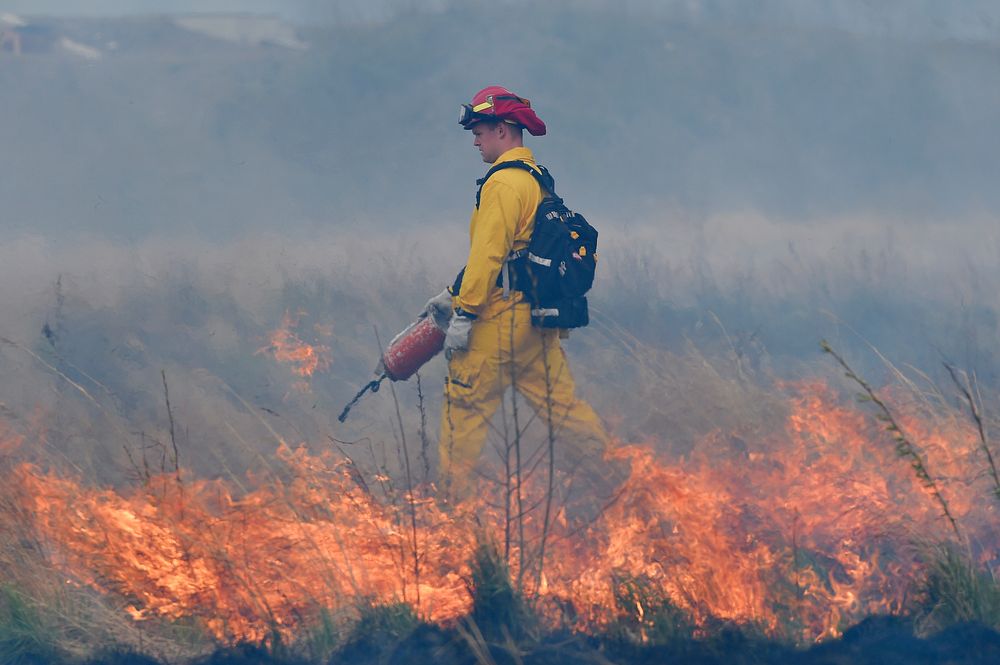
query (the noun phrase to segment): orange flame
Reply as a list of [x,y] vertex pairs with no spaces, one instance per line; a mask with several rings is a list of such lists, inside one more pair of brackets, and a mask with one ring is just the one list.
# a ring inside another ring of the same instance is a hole
[[[667,464],[648,445],[620,445],[609,457],[632,468],[618,500],[587,528],[575,531],[562,519],[553,520],[541,584],[524,575],[529,593],[539,593],[549,620],[572,620],[581,629],[600,627],[628,612],[642,621],[648,609],[640,598],[623,608],[616,594],[617,579],[644,580],[701,623],[712,617],[752,623],[806,640],[838,635],[845,625],[873,612],[898,612],[920,569],[913,536],[947,538],[948,530],[926,490],[866,416],[841,404],[823,383],[789,384],[789,411],[782,429],[744,441],[716,432],[699,443],[688,458]],[[331,454],[283,447],[276,452],[284,480],[261,481],[238,498],[224,482],[161,477],[130,493],[93,489],[27,464],[15,468],[7,484],[36,516],[38,529],[51,544],[55,563],[93,587],[133,599],[133,618],[197,616],[221,639],[261,639],[274,629],[290,631],[324,607],[344,607],[361,598],[408,601],[430,620],[449,621],[469,611],[468,565],[475,543],[468,515],[502,530],[503,512],[487,487],[475,501],[446,510],[420,492],[395,504],[373,497],[352,464]],[[995,560],[999,543],[988,525],[995,521],[975,452],[973,431],[957,422],[938,422],[914,406],[900,405],[903,421],[923,447],[929,467],[946,478],[946,495],[959,522],[986,545],[985,559]],[[526,520],[526,551],[537,552],[541,517]],[[407,517],[412,505],[418,514],[415,540]],[[413,565],[414,540],[420,562],[416,572]],[[515,543],[510,558],[519,561]]]
[[[271,353],[277,361],[291,364],[293,372],[302,378],[310,378],[318,370],[322,371],[328,369],[332,363],[330,347],[323,345],[308,345],[293,331],[299,324],[302,312],[293,315],[287,310],[283,316],[281,326],[270,335],[268,345],[259,349],[257,353]],[[322,334],[328,329],[322,326],[316,326],[316,330]]]
[[[9,455],[18,450],[21,446],[24,440],[24,436],[16,431],[7,423],[0,418],[0,454]],[[0,402],[0,410],[4,407]]]

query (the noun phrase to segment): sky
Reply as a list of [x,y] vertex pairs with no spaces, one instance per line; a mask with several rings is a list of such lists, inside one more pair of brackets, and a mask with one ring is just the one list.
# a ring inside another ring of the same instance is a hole
[[216,11],[227,12],[238,11],[280,13],[289,11],[289,7],[294,7],[304,3],[293,0],[280,1],[276,0],[87,0],[83,2],[76,0],[5,0],[0,6],[5,10],[30,14],[57,15],[106,15],[183,12],[212,12]]
[[380,0],[369,1],[355,0],[339,0],[335,3],[328,3],[315,0],[84,0],[3,0],[0,4],[0,10],[33,15],[72,16],[106,16],[179,13],[227,13],[232,12],[255,13],[276,15],[290,21],[307,21],[325,18],[339,13],[360,18],[378,18],[382,7],[386,4]]
[[[899,38],[926,38],[1000,40],[1000,4],[992,0],[882,0],[875,2],[868,0],[661,0],[578,0],[579,6],[613,6],[623,13],[640,12],[699,20],[715,21],[722,17],[744,24],[762,23],[834,28],[860,34],[876,34]],[[33,15],[72,16],[107,16],[148,14],[237,12],[271,14],[295,23],[322,23],[387,19],[396,11],[432,11],[447,6],[470,6],[488,4],[477,0],[93,0],[1,0],[0,10]],[[516,6],[522,0],[502,0]]]

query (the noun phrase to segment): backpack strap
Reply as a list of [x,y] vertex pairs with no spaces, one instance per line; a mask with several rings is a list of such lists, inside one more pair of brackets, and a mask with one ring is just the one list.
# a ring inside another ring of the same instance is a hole
[[499,163],[489,169],[483,177],[477,180],[476,209],[479,209],[482,189],[489,178],[495,173],[502,170],[510,168],[517,168],[529,172],[535,179],[545,193],[553,198],[559,199],[555,192],[554,180],[545,167],[538,165],[537,170],[526,162],[519,160],[513,160]]
[[[482,189],[489,178],[498,171],[510,168],[516,168],[529,172],[535,179],[543,191],[543,199],[553,199],[560,206],[563,200],[556,195],[555,190],[554,179],[545,167],[540,165],[532,166],[521,160],[514,160],[500,163],[490,168],[484,176],[477,180],[476,209],[479,209]],[[523,286],[529,284],[530,280],[524,269],[528,253],[526,249],[519,251],[512,251],[502,264],[496,286],[503,288],[503,299],[507,299],[512,289],[523,290]],[[465,268],[456,280],[455,286],[460,288]]]

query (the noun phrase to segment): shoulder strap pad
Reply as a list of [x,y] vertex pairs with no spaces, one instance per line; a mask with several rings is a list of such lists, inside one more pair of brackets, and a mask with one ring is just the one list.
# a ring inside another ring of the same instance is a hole
[[509,161],[502,162],[490,168],[484,176],[476,181],[478,187],[476,197],[476,208],[479,209],[482,189],[489,178],[498,171],[510,168],[517,168],[529,172],[536,180],[546,195],[558,199],[558,197],[555,192],[554,180],[545,167],[537,164],[537,170],[527,163],[520,160]]

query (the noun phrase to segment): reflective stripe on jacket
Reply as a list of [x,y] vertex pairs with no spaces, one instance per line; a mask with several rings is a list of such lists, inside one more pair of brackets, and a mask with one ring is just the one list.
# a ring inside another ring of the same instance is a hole
[[[504,169],[493,174],[482,188],[479,208],[473,212],[470,222],[470,250],[460,291],[455,300],[455,305],[482,318],[490,318],[523,299],[520,292],[512,291],[508,300],[504,300],[502,289],[496,286],[503,262],[511,251],[527,247],[534,225],[534,216],[543,196],[541,189],[530,173],[519,169]],[[532,153],[527,147],[517,147],[503,153],[493,165],[508,161],[520,160],[535,165]]]

